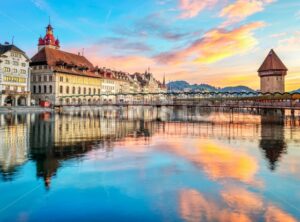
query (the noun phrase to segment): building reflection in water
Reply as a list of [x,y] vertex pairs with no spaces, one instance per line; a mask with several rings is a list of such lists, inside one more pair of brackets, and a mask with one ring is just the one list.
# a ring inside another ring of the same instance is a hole
[[[194,136],[201,138],[210,138],[227,140],[242,139],[252,139],[261,137],[259,144],[270,163],[270,169],[274,170],[281,155],[286,152],[287,146],[285,140],[283,124],[270,124],[261,116],[244,113],[240,114],[215,113],[210,110],[192,109],[194,110],[185,109],[149,108],[145,109],[133,107],[133,108],[99,110],[87,112],[80,112],[69,114],[56,115],[50,113],[18,115],[0,115],[0,132],[1,136],[0,147],[0,161],[1,173],[4,179],[13,179],[17,172],[18,167],[22,165],[29,159],[36,163],[36,175],[45,181],[45,187],[50,188],[51,178],[55,176],[63,161],[74,158],[80,158],[93,149],[102,149],[108,158],[113,151],[114,142],[123,140],[127,138],[139,138],[148,142],[153,134],[158,133],[171,135]],[[228,121],[233,118],[236,122]]]
[[9,180],[13,178],[17,171],[19,166],[20,166],[26,162],[29,149],[29,133],[28,129],[29,121],[28,115],[13,115],[10,114],[6,115],[0,115],[0,169],[4,180]]

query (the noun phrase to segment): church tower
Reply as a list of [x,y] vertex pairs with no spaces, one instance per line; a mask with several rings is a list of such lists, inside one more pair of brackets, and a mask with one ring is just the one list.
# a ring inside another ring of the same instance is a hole
[[261,66],[258,71],[260,79],[261,88],[261,92],[264,93],[284,93],[285,91],[285,77],[287,74],[288,69],[286,67],[274,51],[273,48],[269,53],[268,55]]
[[53,32],[53,28],[50,23],[49,24],[46,28],[46,36],[45,34],[44,38],[40,37],[38,43],[38,50],[40,51],[42,48],[47,47],[55,49],[60,49],[60,43],[58,39],[55,39]]

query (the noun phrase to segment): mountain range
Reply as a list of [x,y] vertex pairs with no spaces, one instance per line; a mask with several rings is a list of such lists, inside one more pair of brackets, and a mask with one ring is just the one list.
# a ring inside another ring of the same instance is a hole
[[192,91],[211,92],[254,92],[256,91],[246,86],[234,86],[221,88],[213,86],[206,84],[191,84],[185,81],[172,81],[167,84],[168,90],[173,91]]

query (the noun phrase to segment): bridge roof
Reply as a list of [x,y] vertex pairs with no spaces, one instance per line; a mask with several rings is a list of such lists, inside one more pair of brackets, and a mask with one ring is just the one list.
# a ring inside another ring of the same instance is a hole
[[269,52],[269,54],[268,55],[259,69],[258,72],[270,71],[274,70],[281,71],[288,71],[287,67],[285,66],[281,60],[277,55],[273,49]]

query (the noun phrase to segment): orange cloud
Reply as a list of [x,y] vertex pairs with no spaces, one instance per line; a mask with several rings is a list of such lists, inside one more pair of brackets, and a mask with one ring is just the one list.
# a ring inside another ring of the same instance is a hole
[[234,209],[238,209],[239,211],[246,212],[256,212],[262,210],[263,206],[264,206],[263,201],[261,197],[244,189],[236,187],[235,187],[228,190],[223,191],[222,190],[221,195],[227,204],[229,206]]
[[266,222],[296,222],[297,220],[293,217],[287,213],[278,208],[274,206],[269,206],[267,209],[265,216],[265,218]]
[[240,222],[251,222],[250,218],[245,214],[231,211],[227,209],[223,209],[219,207],[215,202],[209,201],[199,192],[195,190],[189,189],[191,190],[184,190],[180,192],[179,201],[179,211],[182,218],[186,221],[190,222],[207,221]]
[[229,5],[222,10],[220,14],[220,17],[226,17],[228,20],[224,23],[227,24],[227,25],[231,23],[238,22],[246,18],[251,15],[261,11],[264,9],[265,5],[273,2],[275,0],[237,0],[236,2]]
[[210,141],[205,141],[201,140],[201,143],[188,149],[182,149],[182,145],[178,144],[172,146],[167,148],[172,152],[178,155],[187,159],[195,164],[205,172],[211,179],[216,180],[230,179],[237,180],[242,182],[256,185],[261,186],[260,182],[255,179],[255,175],[258,169],[258,165],[255,159],[251,156],[246,153],[238,151]]
[[186,19],[188,18],[192,18],[196,16],[203,10],[214,5],[219,1],[217,0],[180,0],[179,5],[179,6],[182,11],[180,18]]
[[204,37],[194,42],[188,47],[182,50],[169,53],[163,53],[156,57],[158,61],[162,62],[171,63],[182,63],[186,61],[191,59],[197,62],[204,63],[213,63],[221,60],[235,55],[244,53],[250,50],[257,44],[257,40],[253,37],[253,31],[264,26],[264,22],[253,22],[229,31],[222,29],[214,29],[206,33]]
[[243,182],[250,183],[254,182],[254,177],[258,169],[257,163],[255,159],[247,154],[242,152],[238,152],[229,148],[219,146],[219,145],[208,142],[204,144],[200,144],[199,150],[199,154],[195,160],[196,162],[201,164],[205,171],[211,178],[216,179],[222,179],[229,178],[238,180]]
[[[263,215],[266,222],[296,222],[297,220],[292,216],[271,204],[264,203],[262,198],[243,189],[240,188],[236,190],[224,191],[221,193],[223,198],[216,202],[204,197],[204,195],[198,191],[193,189],[186,189],[179,192],[179,212],[183,220],[190,222],[197,221],[211,221],[234,222],[247,222],[254,221],[252,217],[258,215]],[[222,200],[227,204],[223,206]]]

